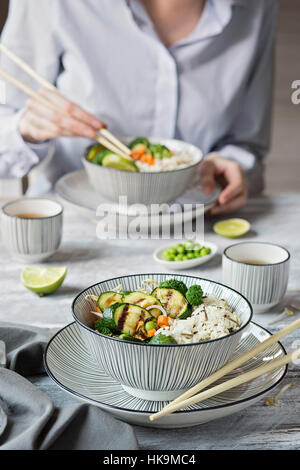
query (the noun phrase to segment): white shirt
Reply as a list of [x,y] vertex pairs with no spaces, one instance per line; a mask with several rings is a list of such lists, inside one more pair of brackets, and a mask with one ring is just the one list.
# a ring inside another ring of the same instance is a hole
[[[215,151],[242,164],[247,174],[252,192],[262,189],[262,160],[269,147],[272,88],[273,42],[278,0],[207,0],[199,23],[190,35],[167,49],[160,40],[146,12],[139,0],[28,0],[11,0],[9,16],[1,38],[4,44],[25,60],[40,74],[55,84],[64,95],[107,123],[110,130],[118,136],[151,136],[167,138],[178,138],[195,144],[205,153]],[[44,158],[53,141],[31,146],[24,142],[18,131],[18,125],[27,97],[11,84],[6,84],[6,105],[2,105],[0,111],[0,177],[21,177]],[[56,138],[54,157],[30,192],[36,194],[50,189],[60,175],[81,167],[80,159],[84,149],[90,142],[80,138]],[[31,79],[2,54],[1,67],[32,87],[39,88]]]

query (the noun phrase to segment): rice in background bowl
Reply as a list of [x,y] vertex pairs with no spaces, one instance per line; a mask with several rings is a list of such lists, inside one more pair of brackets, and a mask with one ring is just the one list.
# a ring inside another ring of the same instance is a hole
[[122,284],[124,290],[133,291],[141,284],[143,280],[151,278],[158,284],[166,280],[170,275],[164,274],[151,273],[147,274],[125,276],[98,283],[82,291],[75,299],[72,306],[73,316],[79,327],[83,339],[89,351],[99,368],[119,382],[127,392],[137,397],[148,400],[172,400],[208,376],[228,362],[239,342],[244,330],[252,319],[252,307],[245,297],[227,286],[205,279],[183,275],[172,275],[171,277],[184,282],[188,287],[194,284],[200,284],[206,296],[214,295],[219,299],[225,299],[233,310],[238,314],[240,325],[238,329],[225,336],[198,343],[167,345],[154,345],[124,341],[97,333],[92,327],[96,319],[91,312],[90,305],[86,299],[86,295],[97,295],[101,292],[113,290],[118,284]]

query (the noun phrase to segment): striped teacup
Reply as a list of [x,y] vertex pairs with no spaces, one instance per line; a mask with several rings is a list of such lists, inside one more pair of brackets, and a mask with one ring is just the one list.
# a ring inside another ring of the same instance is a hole
[[2,238],[6,247],[13,257],[19,261],[27,263],[32,263],[44,261],[57,251],[60,245],[62,235],[63,213],[63,207],[57,202],[53,200],[44,198],[22,198],[5,204],[2,208],[1,220]]
[[275,244],[264,242],[242,242],[230,246],[225,249],[223,255],[223,282],[241,293],[249,300],[252,305],[254,313],[261,313],[269,310],[280,302],[286,293],[289,275],[290,259],[290,254],[287,249]]

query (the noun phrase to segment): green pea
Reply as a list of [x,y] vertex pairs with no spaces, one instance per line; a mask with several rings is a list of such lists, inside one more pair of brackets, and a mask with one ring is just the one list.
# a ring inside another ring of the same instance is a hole
[[189,259],[193,259],[195,257],[194,252],[191,252],[187,254],[187,258]]
[[156,329],[157,325],[156,326],[156,322],[152,321],[147,321],[149,322],[146,322],[145,326],[145,330],[148,331],[152,329]]

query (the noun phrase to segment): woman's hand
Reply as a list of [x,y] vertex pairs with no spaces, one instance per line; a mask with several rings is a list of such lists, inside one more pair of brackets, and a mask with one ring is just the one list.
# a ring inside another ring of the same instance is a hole
[[221,181],[224,188],[219,197],[218,204],[209,211],[209,215],[214,215],[225,214],[233,212],[244,206],[246,204],[248,196],[247,183],[242,167],[236,162],[224,158],[215,153],[210,153],[205,159],[201,165],[200,172],[200,179],[203,190],[206,194],[212,192],[216,185],[216,181]]
[[25,112],[22,116],[19,123],[19,131],[25,141],[32,142],[38,142],[63,136],[83,137],[85,138],[94,139],[97,131],[106,126],[103,122],[81,108],[77,105],[69,101],[57,92],[42,88],[37,92],[42,96],[70,115],[66,116],[47,107],[42,104],[34,98],[30,98],[27,102]]

